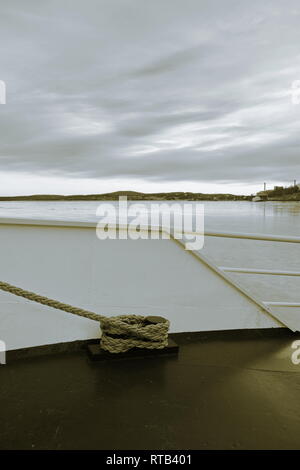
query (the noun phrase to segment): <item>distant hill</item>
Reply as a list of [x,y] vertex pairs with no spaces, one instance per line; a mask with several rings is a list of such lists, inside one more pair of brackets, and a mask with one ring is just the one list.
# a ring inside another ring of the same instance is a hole
[[0,197],[0,201],[74,201],[87,200],[91,201],[96,200],[118,200],[120,196],[127,196],[128,200],[190,200],[194,201],[211,200],[252,200],[251,196],[236,195],[228,194],[209,194],[186,192],[179,192],[145,193],[133,191],[117,191],[115,192],[100,194],[74,195],[63,195],[41,194],[26,196],[18,196],[6,197],[4,196]]

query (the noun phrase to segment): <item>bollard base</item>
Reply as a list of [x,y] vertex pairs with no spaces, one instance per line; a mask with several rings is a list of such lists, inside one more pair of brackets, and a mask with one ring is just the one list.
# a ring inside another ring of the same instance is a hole
[[174,355],[178,354],[179,346],[173,340],[169,338],[168,340],[168,344],[165,348],[161,349],[148,349],[134,348],[124,353],[111,353],[102,349],[101,348],[99,343],[95,344],[90,344],[87,346],[87,350],[89,357],[92,361],[115,360],[125,359],[129,358],[148,357],[157,357],[167,355]]

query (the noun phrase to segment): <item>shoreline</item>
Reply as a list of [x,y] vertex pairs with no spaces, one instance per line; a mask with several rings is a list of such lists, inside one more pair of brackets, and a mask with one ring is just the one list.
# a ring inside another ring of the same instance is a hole
[[[275,198],[258,201],[253,201],[253,197],[219,198],[212,198],[208,197],[200,198],[175,198],[153,197],[136,198],[128,197],[127,201],[147,201],[151,202],[156,201],[175,201],[182,202],[180,201],[193,202],[253,202],[257,203],[280,202],[296,202],[300,203],[300,199]],[[117,201],[120,199],[117,197],[60,197],[55,198],[39,197],[27,197],[0,197],[0,202],[69,202],[100,201]]]
[[225,193],[213,194],[182,192],[152,193],[144,193],[132,191],[117,191],[117,192],[98,194],[69,195],[51,194],[41,194],[18,196],[0,196],[0,201],[74,201],[118,201],[121,196],[126,197],[130,201],[207,201],[226,201],[271,202],[300,202],[300,192],[275,196],[264,197],[257,201],[253,201],[254,195],[237,195]]
[[25,196],[1,196],[0,201],[104,201],[109,201],[119,200],[119,197],[124,196],[133,201],[155,201],[167,200],[175,201],[173,200],[184,201],[252,201],[253,196],[226,194],[206,194],[202,193],[180,192],[158,193],[145,193],[130,191],[120,191],[116,192],[99,194],[75,195],[51,195],[47,194],[43,195],[42,194]]

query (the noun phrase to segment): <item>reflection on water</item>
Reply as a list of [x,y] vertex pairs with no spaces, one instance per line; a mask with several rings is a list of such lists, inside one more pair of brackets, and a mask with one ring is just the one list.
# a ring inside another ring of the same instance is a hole
[[294,202],[287,203],[279,202],[242,202],[209,202],[205,202],[205,223],[206,229],[214,229],[222,231],[252,232],[269,234],[288,235],[300,235],[300,202]]
[[[278,212],[280,213],[285,212],[283,213],[287,212],[293,215],[299,215],[300,213],[300,203],[291,202],[289,203],[278,203],[275,205],[274,203],[273,210],[275,213]],[[264,207],[265,206],[269,203],[264,203]]]

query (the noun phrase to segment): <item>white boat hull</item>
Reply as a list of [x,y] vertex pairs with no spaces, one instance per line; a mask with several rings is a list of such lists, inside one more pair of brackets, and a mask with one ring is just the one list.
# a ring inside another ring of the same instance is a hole
[[[256,328],[283,327],[282,323],[270,315],[263,305],[248,296],[217,270],[173,240],[99,240],[96,236],[95,224],[35,221],[1,220],[0,225],[0,280],[51,298],[109,316],[124,314],[160,315],[169,319],[171,323],[170,332],[180,332]],[[99,323],[16,297],[0,290],[0,339],[5,342],[7,350],[100,337]]]

